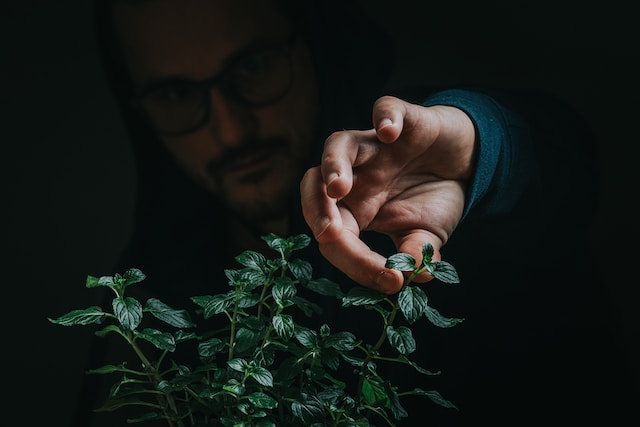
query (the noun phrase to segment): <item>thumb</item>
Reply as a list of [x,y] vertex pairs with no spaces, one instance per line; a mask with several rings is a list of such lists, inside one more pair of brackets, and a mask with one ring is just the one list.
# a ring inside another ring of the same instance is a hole
[[372,116],[373,125],[376,130],[377,138],[384,143],[393,143],[398,139],[402,132],[404,124],[404,117],[407,112],[407,106],[406,102],[391,96],[384,96],[376,100],[373,107]]

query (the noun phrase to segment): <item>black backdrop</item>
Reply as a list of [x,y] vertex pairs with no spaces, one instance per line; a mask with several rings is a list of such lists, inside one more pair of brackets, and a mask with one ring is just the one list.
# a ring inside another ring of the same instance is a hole
[[[100,69],[93,40],[90,4],[87,0],[46,1],[34,0],[6,4],[0,17],[1,57],[2,188],[3,245],[1,279],[2,376],[4,425],[68,426],[83,372],[88,340],[86,330],[51,325],[46,319],[97,302],[97,296],[83,288],[85,275],[111,274],[110,265],[128,237],[133,196],[132,164],[126,139]],[[427,1],[398,0],[394,2],[362,1],[374,18],[389,26],[397,38],[402,59],[395,77],[404,81],[417,81],[426,75],[436,83],[478,82],[495,85],[545,87],[566,100],[587,115],[599,137],[599,154],[603,175],[601,203],[593,229],[592,245],[600,260],[609,292],[601,297],[611,299],[616,305],[620,330],[630,360],[640,361],[638,342],[640,322],[636,316],[640,282],[635,273],[638,256],[638,136],[638,59],[637,36],[631,12],[620,0],[588,6],[582,2],[537,1],[524,5],[504,0],[483,3],[466,1],[431,4]]]

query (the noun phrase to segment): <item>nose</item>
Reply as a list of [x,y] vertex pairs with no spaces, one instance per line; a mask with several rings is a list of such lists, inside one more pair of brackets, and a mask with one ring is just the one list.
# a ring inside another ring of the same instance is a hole
[[212,88],[210,92],[211,112],[210,123],[213,131],[220,143],[226,146],[237,146],[245,139],[247,135],[255,130],[257,126],[257,120],[250,110],[235,102],[227,97],[217,88]]

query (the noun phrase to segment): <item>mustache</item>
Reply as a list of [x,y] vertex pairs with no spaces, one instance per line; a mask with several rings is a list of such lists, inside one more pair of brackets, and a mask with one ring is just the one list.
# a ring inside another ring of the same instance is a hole
[[288,145],[287,141],[281,138],[273,138],[265,140],[251,140],[234,147],[229,147],[222,151],[216,158],[212,159],[207,163],[206,168],[208,174],[219,179],[226,171],[231,169],[238,163],[249,156],[255,156],[256,152],[277,151],[284,151],[288,150]]

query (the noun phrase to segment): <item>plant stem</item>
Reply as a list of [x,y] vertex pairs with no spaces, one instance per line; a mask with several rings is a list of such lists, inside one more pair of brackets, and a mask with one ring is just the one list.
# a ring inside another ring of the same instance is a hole
[[[150,381],[156,390],[162,378],[155,366],[150,362],[132,337],[132,335],[129,331],[128,335],[129,341],[134,351],[142,362],[145,370]],[[178,427],[182,427],[184,426],[178,415],[177,407],[175,401],[170,393],[163,393],[157,397],[163,413],[166,417],[168,424],[172,427],[174,426],[173,419],[176,419]]]
[[373,356],[381,347],[387,339],[387,327],[393,324],[397,313],[399,309],[399,305],[397,301],[392,303],[392,309],[388,316],[384,320],[384,324],[380,336],[374,346],[367,350],[361,369],[361,373],[358,384],[355,400],[359,402],[362,395],[363,384],[365,379],[365,373],[368,368],[367,367]]

